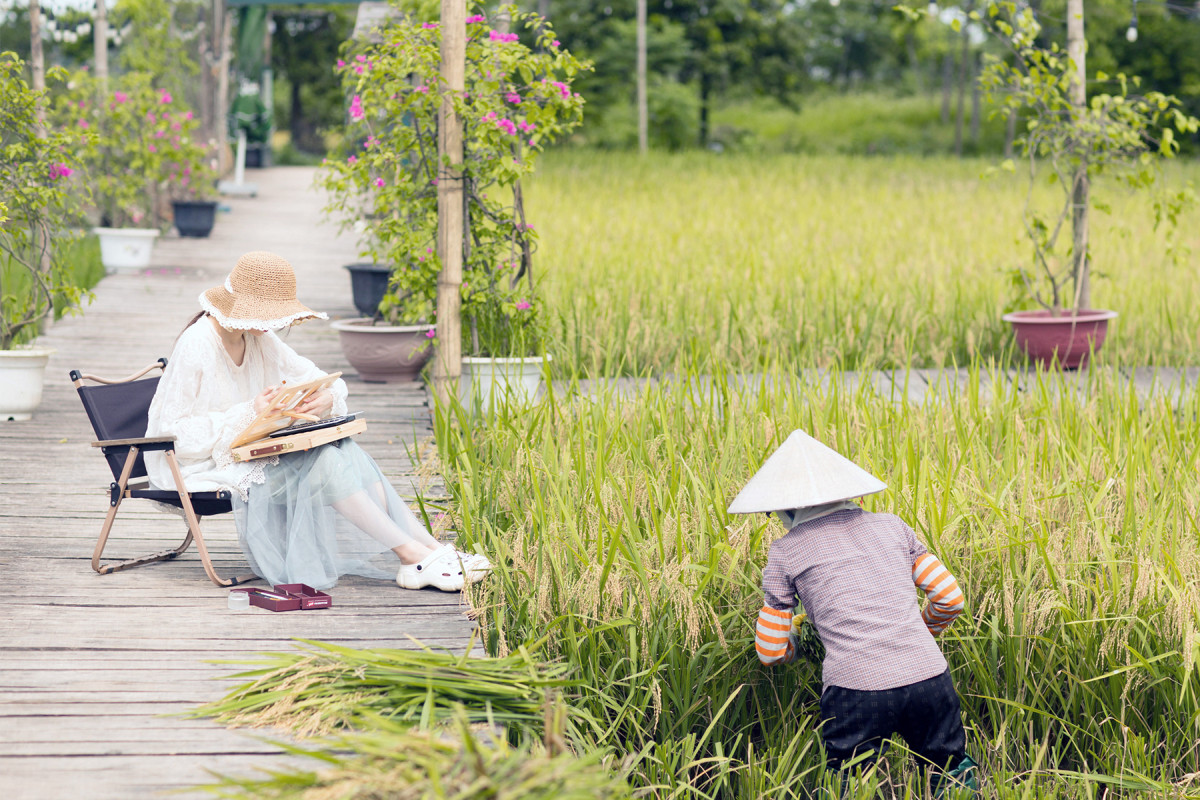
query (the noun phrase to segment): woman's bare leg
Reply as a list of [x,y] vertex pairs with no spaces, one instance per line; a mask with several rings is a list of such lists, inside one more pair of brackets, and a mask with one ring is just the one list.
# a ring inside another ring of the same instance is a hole
[[417,563],[423,559],[437,547],[436,541],[422,530],[422,539],[428,539],[430,543],[420,540],[404,532],[366,492],[359,491],[333,504],[334,509],[359,528],[381,543],[391,548],[405,564]]

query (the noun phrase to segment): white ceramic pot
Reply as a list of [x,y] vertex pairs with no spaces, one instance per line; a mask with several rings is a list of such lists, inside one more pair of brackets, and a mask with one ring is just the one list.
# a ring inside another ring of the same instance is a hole
[[41,401],[44,381],[44,374],[49,358],[56,350],[40,347],[29,347],[10,350],[0,350],[0,421],[29,420]]
[[160,232],[156,229],[124,228],[120,229],[106,228],[94,228],[100,244],[102,262],[108,272],[124,271],[143,269],[150,265],[154,243]]
[[540,357],[500,358],[462,357],[462,374],[459,383],[459,398],[464,406],[471,407],[476,404],[489,408],[499,404],[514,402],[527,403],[536,398],[542,380],[543,362],[550,359]]

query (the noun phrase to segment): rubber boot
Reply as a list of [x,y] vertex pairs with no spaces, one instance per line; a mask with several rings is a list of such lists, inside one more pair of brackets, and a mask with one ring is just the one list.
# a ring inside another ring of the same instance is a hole
[[934,796],[936,800],[952,797],[967,797],[972,796],[978,791],[978,764],[969,756],[964,756],[957,766],[940,777],[937,790]]

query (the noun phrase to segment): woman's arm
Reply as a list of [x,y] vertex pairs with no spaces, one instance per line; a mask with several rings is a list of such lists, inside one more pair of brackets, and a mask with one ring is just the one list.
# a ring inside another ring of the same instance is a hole
[[775,543],[770,548],[768,560],[763,572],[764,606],[760,609],[756,626],[755,648],[760,661],[766,665],[785,664],[795,660],[796,652],[791,637],[793,610],[797,602],[794,584],[784,565],[782,549]]
[[[322,377],[327,373],[319,368],[310,360],[297,353],[272,332],[262,336],[265,346],[264,358],[273,359],[278,367],[281,378],[290,382],[303,383]],[[327,397],[320,396],[325,392],[318,393],[308,405],[297,409],[307,413],[319,411],[321,416],[346,414],[348,390],[344,381],[340,378],[329,388]]]

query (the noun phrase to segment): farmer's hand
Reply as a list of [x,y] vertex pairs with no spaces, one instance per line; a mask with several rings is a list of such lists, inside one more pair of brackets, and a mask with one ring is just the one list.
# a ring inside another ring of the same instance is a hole
[[332,393],[327,389],[323,389],[311,395],[304,401],[296,406],[293,410],[299,413],[310,414],[323,419],[330,416],[333,408],[334,400]]

